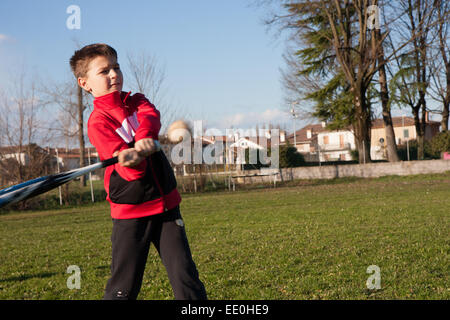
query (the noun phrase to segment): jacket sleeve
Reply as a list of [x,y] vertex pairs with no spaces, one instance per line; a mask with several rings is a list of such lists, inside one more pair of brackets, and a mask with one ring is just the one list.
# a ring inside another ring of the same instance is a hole
[[137,116],[139,123],[139,127],[135,134],[135,141],[138,141],[144,138],[152,138],[156,140],[158,139],[160,128],[161,130],[160,113],[152,103],[142,94],[136,93],[138,94],[133,95],[133,103],[137,111]]
[[[101,121],[90,121],[88,123],[88,134],[90,142],[96,149],[99,155],[100,160],[104,160],[112,157],[112,156],[115,151],[119,151],[130,148],[128,146],[113,129]],[[144,177],[147,164],[147,160],[145,158],[140,164],[134,167],[123,167],[118,163],[114,165],[114,168],[119,175],[124,179],[128,181],[136,180]]]

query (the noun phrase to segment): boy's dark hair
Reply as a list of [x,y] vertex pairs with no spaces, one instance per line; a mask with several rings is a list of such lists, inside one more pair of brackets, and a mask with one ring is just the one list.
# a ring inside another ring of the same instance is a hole
[[76,50],[73,56],[71,57],[70,62],[71,69],[75,76],[77,78],[86,76],[88,70],[88,66],[90,61],[98,56],[103,56],[116,59],[117,61],[117,53],[115,49],[110,46],[106,44],[100,43],[88,45],[79,50]]

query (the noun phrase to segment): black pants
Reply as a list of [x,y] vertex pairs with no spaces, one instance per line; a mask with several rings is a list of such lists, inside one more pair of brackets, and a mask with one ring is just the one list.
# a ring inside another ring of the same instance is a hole
[[188,300],[207,299],[206,291],[203,284],[200,280],[196,266],[192,258],[179,208],[179,206],[164,213],[152,216],[134,219],[113,219],[113,227],[111,239],[112,243],[112,253],[111,276],[107,283],[104,296],[104,300],[127,299],[136,299],[140,290],[149,250],[150,243],[154,244],[167,271],[175,299],[180,300]]

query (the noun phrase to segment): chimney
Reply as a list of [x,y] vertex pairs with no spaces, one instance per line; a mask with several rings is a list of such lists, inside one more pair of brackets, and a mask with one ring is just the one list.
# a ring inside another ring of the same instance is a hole
[[311,130],[307,130],[307,139],[310,139],[312,137],[312,133]]
[[425,123],[429,123],[429,113],[427,110],[425,113]]
[[321,122],[322,128],[325,128],[327,124],[326,121],[323,121]]

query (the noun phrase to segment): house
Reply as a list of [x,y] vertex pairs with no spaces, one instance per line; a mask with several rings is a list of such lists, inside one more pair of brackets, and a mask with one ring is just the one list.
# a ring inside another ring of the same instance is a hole
[[[383,119],[376,119],[372,122],[371,137],[371,160],[383,160],[387,159],[386,142],[385,128]],[[405,145],[407,141],[417,139],[417,132],[415,126],[414,118],[410,117],[393,117],[392,120],[397,145]],[[440,130],[440,122],[434,121],[430,121],[427,112],[425,130],[425,140],[428,141],[432,139]]]
[[[57,159],[59,165],[61,170],[70,170],[75,169],[80,167],[80,149],[78,148],[73,149],[59,148],[48,148],[48,152]],[[93,164],[99,161],[98,154],[95,148],[91,147],[85,147],[85,156],[86,164]],[[90,155],[90,161],[88,160]]]
[[[296,147],[298,151],[304,155],[306,161],[352,161],[351,151],[356,149],[355,137],[351,127],[341,130],[330,130],[326,129],[326,125],[323,121],[321,124],[311,124],[296,132]],[[376,119],[372,121],[371,136],[371,160],[387,160],[385,125],[383,119]],[[417,135],[413,117],[393,117],[392,119],[397,145],[404,145],[407,141],[416,139]],[[430,121],[427,113],[425,131],[425,140],[430,140],[440,131],[440,122]],[[287,137],[289,142],[294,146],[294,135],[292,134]]]
[[[35,144],[28,144],[30,145],[14,146],[6,146],[0,147],[0,161],[4,161],[9,159],[13,159],[19,163],[24,166],[30,165],[33,160],[33,158],[37,159],[43,159],[50,155],[50,148],[43,148]],[[46,165],[51,167],[56,165],[56,158],[54,161],[50,160],[51,161],[46,161]]]
[[[48,155],[52,159],[49,164],[52,167],[57,168],[58,163],[62,171],[63,170],[72,170],[80,167],[79,163],[80,161],[80,149],[54,148],[47,147],[43,148],[36,146],[35,150],[42,154]],[[27,152],[27,145],[20,148],[17,146],[6,146],[0,148],[0,157],[3,159],[8,159],[13,158],[26,166],[30,161],[29,152]],[[86,163],[88,163],[88,156],[89,154],[91,159],[90,163],[92,164],[99,161],[98,154],[94,147],[90,148],[85,148]]]
[[[260,129],[257,133],[256,129],[249,129],[247,130],[227,130],[227,135],[205,136],[201,136],[204,150],[206,144],[207,144],[206,148],[214,149],[214,145],[218,147],[217,150],[222,150],[223,154],[218,156],[217,163],[224,164],[235,164],[239,165],[246,164],[256,164],[259,152],[263,152],[271,147],[272,143],[277,143],[282,144],[286,142],[286,133],[284,130],[276,129]],[[246,150],[250,150],[249,159],[246,160]],[[271,157],[267,157],[266,160],[270,162]],[[279,130],[278,134],[271,130]],[[270,135],[276,134],[279,136],[275,137]]]
[[318,149],[317,151],[319,156],[320,162],[331,161],[351,161],[352,159],[351,151],[356,149],[354,132],[350,129],[336,130],[325,130],[319,133],[317,138],[318,140]]
[[23,165],[26,165],[29,161],[30,160],[28,155],[26,151],[27,146],[21,146],[23,147],[15,146],[3,146],[5,147],[0,147],[0,158],[1,160],[14,159]]
[[31,177],[37,174],[42,175],[46,175],[53,172],[52,169],[56,162],[49,155],[46,149],[44,149],[35,144],[28,144],[30,145],[14,146],[6,146],[0,147],[0,185],[2,186],[22,182],[25,177]]
[[227,136],[206,136],[202,137],[203,142],[211,145],[215,144],[219,144],[222,149],[224,154],[219,156],[218,163],[237,164],[245,164],[245,149],[256,150],[263,150],[270,146],[270,136],[258,137],[257,136],[239,135],[239,133]]
[[[235,159],[235,164],[246,164],[245,154],[245,150],[249,149],[250,150],[263,150],[267,148],[267,143],[263,146],[259,144],[262,141],[257,137],[237,137],[237,141],[230,144],[228,149],[230,153],[234,151]],[[233,155],[231,153],[228,158],[229,158]]]
[[301,129],[297,131],[294,138],[294,134],[291,134],[286,137],[288,143],[296,148],[298,152],[303,154],[305,161],[309,161],[314,162],[319,160],[318,155],[318,134],[326,131],[326,123],[322,122],[321,124],[310,124]]

